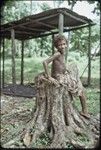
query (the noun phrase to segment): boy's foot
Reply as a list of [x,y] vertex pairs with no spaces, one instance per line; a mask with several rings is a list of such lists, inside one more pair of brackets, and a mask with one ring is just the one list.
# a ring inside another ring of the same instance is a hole
[[80,112],[80,114],[88,119],[90,119],[90,114],[86,113]]

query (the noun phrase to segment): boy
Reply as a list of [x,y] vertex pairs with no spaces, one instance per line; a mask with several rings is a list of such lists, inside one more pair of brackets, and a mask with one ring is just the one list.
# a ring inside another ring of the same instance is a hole
[[[54,41],[54,45],[57,49],[58,50],[55,54],[44,61],[43,64],[45,71],[46,78],[48,78],[52,83],[57,84],[57,80],[59,80],[59,75],[63,75],[66,76],[67,79],[68,91],[70,91],[72,95],[76,93],[77,93],[80,99],[81,104],[82,108],[82,110],[81,115],[86,116],[84,117],[89,118],[89,115],[87,111],[86,100],[84,93],[82,84],[77,74],[75,76],[75,73],[78,71],[76,70],[73,74],[73,72],[67,69],[66,70],[65,59],[65,50],[67,47],[68,42],[64,36],[63,35],[59,35],[55,37]],[[52,62],[51,72],[51,76],[49,73],[48,68],[48,64],[50,63]]]

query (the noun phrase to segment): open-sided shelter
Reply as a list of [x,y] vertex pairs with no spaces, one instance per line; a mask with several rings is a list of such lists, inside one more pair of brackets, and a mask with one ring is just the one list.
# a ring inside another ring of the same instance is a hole
[[[15,51],[15,39],[21,40],[22,41],[22,45],[21,68],[21,84],[23,84],[23,74],[24,70],[23,68],[24,60],[23,56],[24,58],[23,50],[24,52],[24,40],[27,40],[40,37],[51,35],[52,35],[53,38],[53,35],[58,33],[61,34],[64,32],[75,30],[86,27],[88,26],[89,30],[89,34],[88,35],[89,39],[88,44],[89,42],[88,49],[88,60],[89,64],[88,69],[88,84],[90,84],[91,72],[90,67],[91,69],[91,65],[90,54],[91,53],[90,46],[90,36],[91,32],[90,27],[94,24],[91,19],[86,18],[88,17],[82,16],[66,8],[55,8],[57,9],[52,9],[36,14],[28,16],[16,21],[11,22],[1,25],[1,27],[0,34],[3,39],[5,38],[13,40],[12,41],[12,83],[16,83],[15,74],[15,55],[14,57]],[[2,73],[3,77],[3,81],[2,82],[4,86],[4,76],[5,72],[4,65],[4,41],[3,43],[3,71]]]

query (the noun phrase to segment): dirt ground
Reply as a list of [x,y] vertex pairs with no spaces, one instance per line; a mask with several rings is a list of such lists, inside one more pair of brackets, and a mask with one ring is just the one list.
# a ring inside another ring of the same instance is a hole
[[[22,131],[23,127],[25,127],[26,123],[31,119],[32,114],[35,103],[35,98],[34,96],[30,98],[26,97],[22,97],[9,95],[10,96],[2,94],[1,95],[1,110],[0,108],[1,112],[1,145],[3,148],[3,144],[4,145],[10,141],[10,142],[14,142],[14,138]],[[28,90],[27,92],[24,92],[22,93],[28,96]]]
[[22,85],[18,84],[12,85],[14,84],[9,84],[7,85],[8,84],[4,85],[4,88],[2,88],[2,93],[8,95],[13,96],[17,96],[31,98],[34,96],[35,96],[35,89],[34,85],[29,85],[31,84],[27,85]]
[[[5,145],[7,145],[7,147],[7,148],[19,148],[18,144],[16,140],[16,137],[21,133],[23,128],[25,128],[26,124],[32,117],[34,111],[35,101],[35,90],[33,85],[21,86],[22,85],[11,86],[13,85],[8,85],[2,90],[1,91],[1,110],[0,108],[1,114],[1,147],[6,147]],[[16,143],[14,145],[10,144],[12,143]],[[10,147],[8,145],[13,145]],[[22,145],[21,147],[23,147]]]

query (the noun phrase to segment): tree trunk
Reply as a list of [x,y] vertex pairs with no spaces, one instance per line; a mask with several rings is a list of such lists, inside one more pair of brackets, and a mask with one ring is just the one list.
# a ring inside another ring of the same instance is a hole
[[[66,148],[68,143],[69,144],[70,144],[77,148],[93,148],[99,138],[99,118],[97,118],[93,116],[92,115],[90,119],[88,119],[80,115],[79,111],[76,109],[74,104],[73,103],[72,95],[68,92],[67,87],[65,84],[58,84],[57,86],[50,83],[48,79],[46,79],[43,73],[41,73],[35,78],[36,92],[36,110],[34,114],[33,118],[28,124],[28,128],[23,132],[22,136],[22,140],[24,144],[27,147],[33,147],[33,143],[36,143],[37,139],[43,134],[48,133],[51,143],[45,146],[45,148]],[[82,143],[82,138],[84,141],[85,137],[87,139],[86,142]],[[81,140],[80,142],[80,138],[81,136]],[[61,80],[62,82],[62,77]]]

